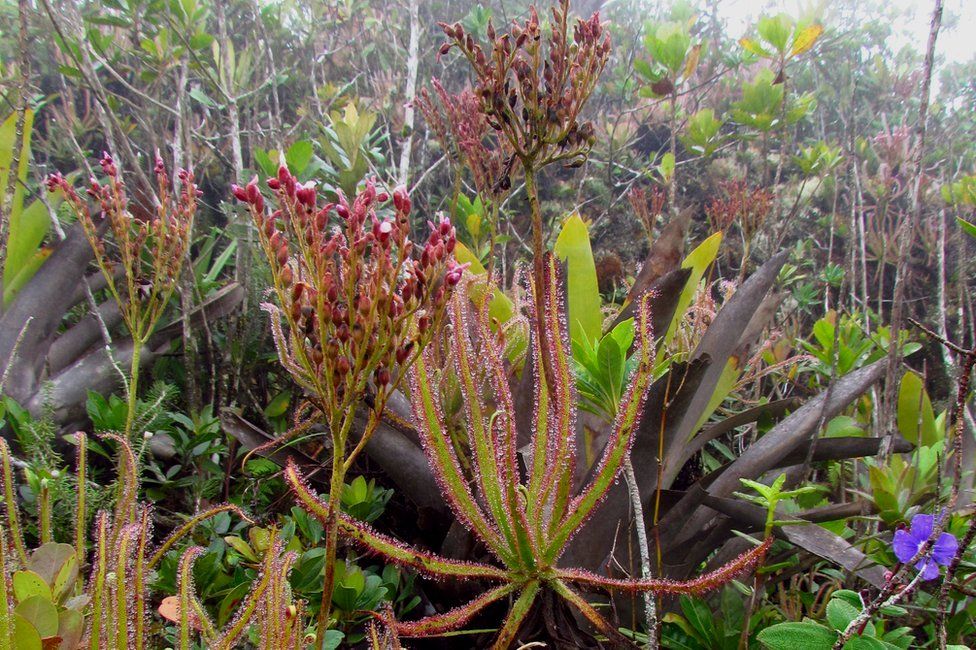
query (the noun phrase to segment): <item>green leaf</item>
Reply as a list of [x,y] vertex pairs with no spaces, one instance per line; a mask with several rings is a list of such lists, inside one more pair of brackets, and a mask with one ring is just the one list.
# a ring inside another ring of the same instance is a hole
[[765,58],[772,58],[773,55],[759,44],[759,42],[753,39],[745,38],[741,38],[739,41],[740,46],[744,48],[747,51],[758,56]]
[[837,638],[837,633],[822,625],[811,621],[782,623],[763,629],[756,638],[767,648],[774,650],[830,650]]
[[259,148],[256,148],[253,155],[256,163],[265,176],[275,176],[278,167],[277,162],[272,160],[269,152]]
[[307,167],[313,156],[313,146],[310,141],[300,140],[291,145],[285,154],[285,158],[290,171],[297,176],[301,174]]
[[718,636],[715,629],[715,625],[711,611],[707,605],[699,599],[685,596],[680,599],[680,606],[685,618],[695,631],[698,637],[704,640],[711,645],[716,644]]
[[758,21],[757,30],[762,38],[776,49],[781,55],[786,52],[788,41],[793,30],[793,22],[791,18],[783,13],[778,15],[770,17],[763,17]]
[[[46,206],[41,201],[34,201],[25,210],[24,202],[30,159],[30,143],[34,116],[34,112],[29,109],[25,112],[20,142],[15,142],[18,113],[12,113],[0,126],[0,178],[7,179],[15,148],[18,149],[18,180],[12,197],[3,196],[3,205],[9,212],[9,230],[7,244],[7,256],[3,270],[4,286],[10,284],[31,260],[47,233],[50,226],[50,221]],[[2,191],[6,192],[6,181]]]
[[59,623],[57,636],[61,638],[61,648],[78,648],[84,634],[84,618],[80,611],[73,609],[64,609],[59,614]]
[[717,232],[710,236],[691,252],[682,263],[682,268],[690,268],[692,271],[683,289],[675,308],[674,316],[665,335],[664,340],[665,346],[672,338],[695,294],[707,268],[713,263],[717,255],[722,239],[722,232]]
[[[509,321],[514,314],[514,305],[509,297],[496,287],[493,292],[489,308],[489,315],[493,322],[503,324]],[[455,248],[455,257],[459,263],[469,263],[468,272],[477,275],[486,275],[486,270],[474,253],[458,241]],[[479,300],[483,297],[485,289],[483,285],[472,287],[471,295],[475,300]]]
[[19,650],[43,650],[42,637],[31,622],[18,613],[14,613],[14,642],[13,646]]
[[836,631],[843,632],[854,619],[858,616],[860,610],[846,600],[838,598],[832,598],[829,602],[826,609],[826,617],[828,622]]
[[50,599],[39,595],[34,595],[21,602],[15,609],[15,614],[22,617],[29,622],[41,637],[45,638],[57,635],[59,620],[57,608]]
[[201,104],[210,108],[222,108],[219,104],[209,97],[199,86],[195,86],[189,91],[189,96]]
[[602,328],[601,296],[600,297],[595,264],[590,243],[588,228],[578,213],[573,213],[564,222],[554,247],[554,251],[560,261],[567,264],[566,276],[569,326],[571,339],[578,340],[584,337],[591,341],[601,338]]
[[962,230],[972,237],[976,238],[976,224],[971,223],[965,220],[958,216],[957,221]]
[[264,409],[265,416],[272,419],[281,417],[285,415],[290,404],[292,393],[286,390],[278,393]]
[[889,646],[885,643],[875,638],[868,636],[857,636],[848,640],[843,646],[843,650],[888,650]]
[[[53,249],[46,247],[42,247],[35,250],[31,256],[23,263],[15,273],[12,278],[5,279],[4,285],[3,300],[4,305],[9,305],[24,286],[33,278],[44,263],[52,255]],[[38,202],[33,202],[28,210],[36,205],[44,206]]]
[[52,600],[52,593],[49,586],[40,575],[32,571],[26,570],[13,572],[12,583],[14,595],[17,602],[23,602],[34,596],[40,596],[49,601]]
[[898,397],[897,414],[897,424],[899,431],[905,439],[917,446],[929,447],[941,441],[943,437],[935,426],[935,417],[930,399],[924,388],[922,377],[913,372],[906,372],[902,379]]

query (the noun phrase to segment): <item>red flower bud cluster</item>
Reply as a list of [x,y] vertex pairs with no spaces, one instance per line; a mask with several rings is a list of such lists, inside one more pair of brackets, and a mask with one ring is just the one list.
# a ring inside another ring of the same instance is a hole
[[[107,280],[109,289],[118,303],[127,326],[137,340],[149,335],[160,317],[176,286],[189,243],[199,193],[191,171],[182,169],[178,171],[179,191],[175,193],[161,157],[157,153],[154,165],[158,201],[153,214],[131,203],[117,165],[112,156],[105,151],[99,165],[106,179],[104,184],[94,177],[90,178],[86,194],[99,207],[94,217],[89,204],[60,173],[51,174],[45,182],[50,192],[61,191],[80,222],[95,253],[95,259]],[[115,246],[106,248],[100,225],[105,220]],[[115,269],[121,265],[125,284],[118,281]],[[133,213],[146,215],[138,219]]]
[[457,47],[468,60],[474,71],[477,81],[474,92],[479,101],[479,109],[490,128],[505,135],[504,141],[512,142],[517,158],[538,168],[555,161],[565,161],[570,167],[582,163],[595,141],[592,123],[581,119],[581,109],[593,91],[610,54],[610,36],[595,12],[589,20],[578,19],[569,35],[569,1],[562,0],[552,11],[552,28],[545,53],[542,49],[542,29],[536,9],[531,7],[528,19],[523,23],[513,22],[511,32],[497,36],[489,21],[487,51],[458,23],[440,25],[449,40],[441,48],[440,56]]
[[378,392],[390,390],[398,377],[395,368],[408,362],[413,352],[430,340],[432,325],[439,321],[452,289],[460,280],[462,269],[452,258],[457,234],[447,218],[431,225],[431,233],[421,249],[410,238],[411,199],[402,187],[391,194],[379,191],[371,179],[351,202],[340,193],[336,202],[321,202],[314,182],[302,183],[283,165],[276,176],[267,180],[276,208],[268,212],[256,178],[243,187],[232,186],[234,197],[248,205],[271,269],[279,306],[269,307],[281,362],[327,414],[351,407],[371,386]]
[[438,141],[453,163],[470,170],[472,181],[479,195],[486,199],[499,201],[511,190],[514,157],[512,146],[500,133],[491,128],[485,116],[480,109],[480,101],[470,89],[466,89],[458,95],[450,95],[437,79],[433,79],[432,84],[436,100],[426,88],[421,90],[416,100],[416,104]]
[[772,194],[766,189],[759,187],[750,187],[744,180],[733,180],[721,184],[721,188],[725,196],[713,199],[705,208],[714,229],[725,230],[735,223],[741,230],[748,241],[764,223],[772,207]]

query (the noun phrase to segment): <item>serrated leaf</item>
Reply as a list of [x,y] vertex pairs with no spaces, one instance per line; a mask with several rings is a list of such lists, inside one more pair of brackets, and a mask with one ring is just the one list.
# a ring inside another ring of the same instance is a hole
[[837,633],[822,625],[811,621],[806,622],[791,622],[774,625],[759,632],[757,638],[764,647],[775,650],[830,650],[837,638]]
[[847,628],[851,621],[857,617],[860,611],[859,609],[844,599],[838,598],[832,598],[829,602],[826,609],[826,617],[829,624],[838,632],[843,632]]

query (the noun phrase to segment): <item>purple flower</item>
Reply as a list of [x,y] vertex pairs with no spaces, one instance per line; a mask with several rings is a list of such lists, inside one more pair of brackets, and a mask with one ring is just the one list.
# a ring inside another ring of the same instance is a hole
[[[909,530],[901,529],[895,532],[893,543],[893,551],[900,562],[909,562],[915,557],[932,535],[935,517],[927,514],[919,514],[913,517]],[[938,565],[947,566],[955,556],[958,548],[958,541],[954,535],[943,532],[935,541],[927,555],[918,560],[915,566],[920,572],[923,580],[931,580],[938,577],[940,571]]]

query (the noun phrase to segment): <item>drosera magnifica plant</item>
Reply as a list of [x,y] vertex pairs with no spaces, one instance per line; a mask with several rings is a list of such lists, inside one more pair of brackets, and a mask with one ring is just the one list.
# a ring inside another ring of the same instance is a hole
[[[532,288],[542,294],[545,311],[537,321],[550,332],[550,353],[557,382],[551,389],[541,373],[542,342],[534,318],[530,318],[535,404],[525,479],[521,475],[517,459],[518,434],[512,393],[506,372],[504,346],[492,331],[485,301],[473,307],[466,291],[459,291],[450,302],[450,334],[444,346],[461,390],[470,449],[471,477],[465,474],[444,419],[445,403],[439,389],[441,377],[432,347],[410,369],[410,392],[415,422],[429,463],[454,514],[490,552],[498,564],[458,562],[410,548],[344,516],[339,520],[343,534],[370,551],[430,576],[485,580],[499,583],[465,605],[415,621],[394,623],[402,636],[427,636],[457,630],[490,604],[510,596],[515,598],[493,644],[497,648],[509,647],[540,594],[548,589],[580,612],[602,634],[612,639],[622,638],[614,627],[575,587],[669,594],[700,593],[720,586],[758,564],[768,547],[768,540],[719,569],[687,582],[652,579],[612,579],[578,568],[558,566],[559,560],[573,537],[618,479],[653,376],[654,347],[650,329],[649,299],[643,298],[637,311],[637,362],[608,440],[588,479],[579,487],[575,485],[577,400],[565,319],[561,311],[555,262],[549,257],[546,274]],[[330,517],[330,507],[316,496],[293,464],[284,473],[302,506],[323,521]]]
[[[284,165],[268,182],[277,208],[269,212],[255,178],[245,187],[233,186],[234,197],[248,205],[270,267],[277,305],[266,304],[281,364],[302,388],[317,412],[307,420],[324,419],[332,445],[330,487],[327,510],[323,594],[332,594],[338,535],[338,519],[345,476],[380,423],[387,399],[399,385],[405,372],[438,330],[448,300],[464,269],[454,261],[455,229],[446,217],[430,225],[431,232],[424,245],[416,245],[410,238],[411,202],[405,190],[397,187],[391,195],[377,190],[371,179],[351,202],[340,193],[337,201],[320,204],[314,182],[300,184]],[[331,599],[323,596],[317,627],[319,643],[328,629]],[[365,425],[356,425],[362,407],[366,410]]]
[[[82,226],[94,252],[95,262],[106,279],[108,291],[118,304],[123,320],[132,337],[133,346],[126,386],[128,410],[124,434],[131,441],[135,416],[141,350],[153,332],[176,288],[189,245],[199,192],[191,170],[180,169],[177,173],[178,185],[174,187],[158,152],[155,161],[156,195],[152,211],[129,197],[125,182],[113,157],[106,151],[99,163],[106,183],[92,177],[86,193],[97,206],[95,211],[60,172],[48,176],[47,187],[52,192],[61,192]],[[110,241],[103,235],[105,221],[112,236]]]
[[[474,94],[479,100],[478,108],[488,125],[500,135],[499,139],[510,151],[506,167],[518,164],[523,172],[532,225],[533,274],[537,279],[545,276],[545,241],[543,217],[537,182],[539,173],[548,166],[559,162],[568,167],[583,165],[596,140],[592,123],[582,116],[583,108],[595,89],[611,50],[610,35],[596,11],[589,19],[577,19],[570,30],[569,0],[562,0],[552,10],[549,36],[543,41],[543,28],[537,11],[533,5],[525,22],[514,21],[509,32],[498,36],[490,20],[487,29],[488,42],[484,48],[458,23],[440,25],[448,39],[439,50],[440,57],[457,48],[467,60],[475,76]],[[542,340],[542,365],[547,382],[554,383],[552,364],[548,356],[548,335],[540,321],[537,331]],[[536,313],[544,312],[541,294],[536,294]]]

